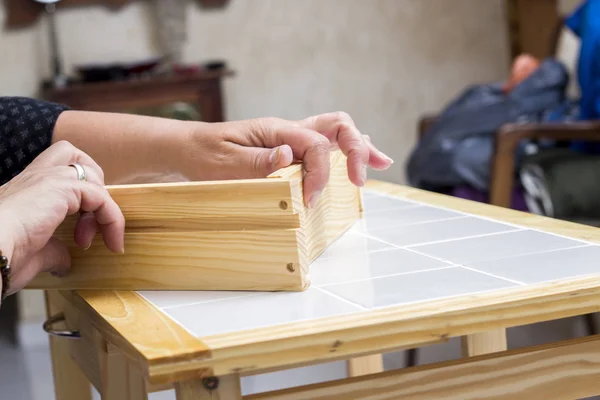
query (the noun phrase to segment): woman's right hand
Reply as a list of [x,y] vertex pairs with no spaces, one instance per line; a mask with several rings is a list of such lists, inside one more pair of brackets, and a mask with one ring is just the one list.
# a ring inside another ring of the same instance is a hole
[[[13,294],[22,289],[40,272],[50,272],[59,276],[66,274],[71,264],[70,254],[65,244],[53,237],[55,231],[68,215],[81,212],[75,228],[74,237],[76,244],[86,249],[90,246],[98,230],[102,233],[106,247],[115,252],[124,252],[124,232],[125,222],[122,212],[104,187],[104,178],[102,170],[90,157],[67,142],[57,142],[43,152],[21,173],[0,188],[0,250],[7,257],[11,267],[11,282],[7,294]],[[69,165],[76,162],[85,169],[87,181],[78,181],[76,169]]]

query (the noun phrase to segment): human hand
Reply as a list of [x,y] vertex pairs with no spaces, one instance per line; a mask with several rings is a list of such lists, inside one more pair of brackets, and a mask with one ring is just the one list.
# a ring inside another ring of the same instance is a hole
[[189,180],[249,179],[265,177],[279,169],[288,166],[295,161],[302,161],[306,172],[304,180],[304,198],[307,206],[313,205],[329,179],[330,165],[330,151],[339,148],[347,157],[348,176],[352,183],[358,186],[363,186],[367,178],[367,166],[380,171],[386,169],[394,162],[375,147],[367,136],[360,133],[350,116],[345,113],[338,112],[313,116],[299,121],[291,121],[275,118],[264,118],[204,125],[191,130],[190,141],[186,141],[180,169]]
[[[65,244],[52,236],[66,216],[81,212],[75,228],[74,237],[76,244],[84,248],[89,248],[98,228],[102,233],[106,247],[115,252],[123,252],[125,219],[119,208],[104,187],[104,178],[102,170],[90,157],[67,142],[58,142],[44,151],[22,172],[0,188],[0,220],[3,226],[0,235],[0,248],[9,261],[11,268],[11,283],[7,294],[12,294],[23,288],[41,271],[50,272],[59,276],[67,272],[71,264],[70,254]],[[87,181],[78,181],[76,169],[68,165],[78,163],[85,169]]]

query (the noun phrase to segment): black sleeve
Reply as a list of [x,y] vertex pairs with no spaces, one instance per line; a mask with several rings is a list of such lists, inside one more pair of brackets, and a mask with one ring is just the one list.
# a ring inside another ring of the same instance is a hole
[[62,105],[23,97],[0,97],[0,185],[4,184],[21,172],[41,153],[51,145],[52,137],[55,124],[60,114],[69,108]]

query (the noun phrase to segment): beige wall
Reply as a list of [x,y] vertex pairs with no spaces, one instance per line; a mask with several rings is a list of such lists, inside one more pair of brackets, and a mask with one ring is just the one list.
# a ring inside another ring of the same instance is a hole
[[[468,84],[504,78],[507,72],[508,59],[503,0],[233,0],[225,11],[202,12],[190,3],[188,16],[190,39],[185,50],[186,61],[193,62],[218,58],[225,59],[238,74],[226,84],[227,117],[234,119],[268,116],[299,118],[326,111],[343,110],[351,114],[362,131],[368,134],[397,161],[390,171],[370,176],[402,183],[404,176],[404,161],[414,142],[417,119],[422,113],[436,111]],[[78,63],[134,60],[158,54],[152,34],[152,16],[146,2],[139,2],[115,13],[100,7],[66,10],[60,13],[58,21],[62,55],[69,71]],[[0,34],[0,94],[35,96],[39,79],[49,74],[45,25],[43,20],[32,29]],[[25,316],[35,316],[35,308],[26,308]],[[4,9],[0,1],[0,23],[4,21]],[[30,297],[30,305],[40,301]]]
[[[423,112],[437,110],[468,83],[504,78],[507,70],[508,56],[502,0],[303,0],[232,0],[226,12],[202,12],[194,5],[189,5],[190,40],[185,51],[185,59],[190,62],[218,58],[226,59],[238,75],[227,84],[227,115],[233,119],[269,115],[296,118],[331,110],[345,110],[353,116],[361,129],[368,134],[397,161],[388,173],[373,176],[402,182],[404,172],[404,160],[414,142],[416,118]],[[63,11],[59,17],[60,44],[67,69],[78,63],[136,59],[157,54],[152,34],[151,15],[146,3],[140,2],[115,13],[98,7]],[[6,56],[0,66],[0,93],[34,95],[40,75],[48,73],[43,24],[39,23],[34,29],[16,33],[1,33],[0,38],[0,54]]]

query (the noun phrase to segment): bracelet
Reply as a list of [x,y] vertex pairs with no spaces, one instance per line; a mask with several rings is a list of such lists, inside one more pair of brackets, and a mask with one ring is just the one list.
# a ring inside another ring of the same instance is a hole
[[9,289],[11,274],[10,276],[11,270],[7,257],[3,255],[0,249],[0,273],[2,281],[2,288],[0,296],[1,300],[0,300],[3,304]]

